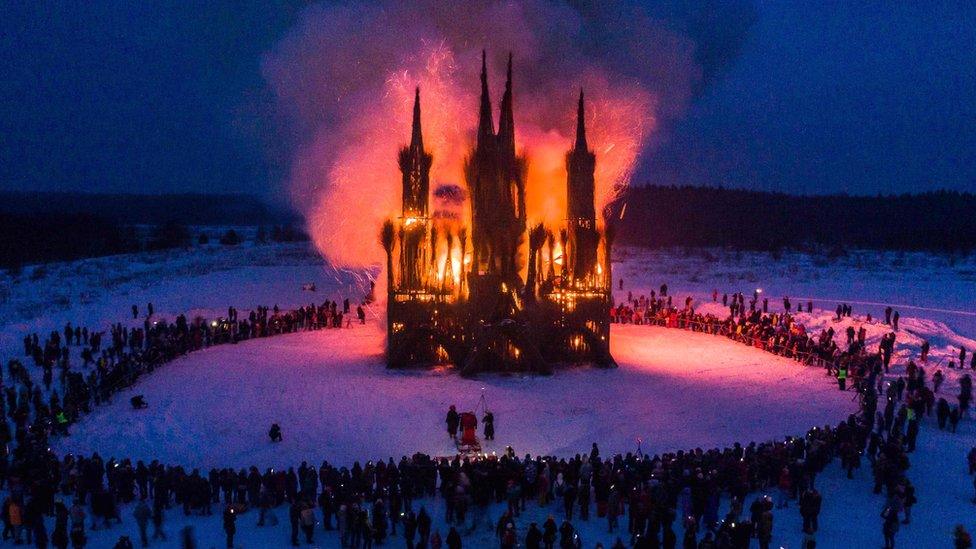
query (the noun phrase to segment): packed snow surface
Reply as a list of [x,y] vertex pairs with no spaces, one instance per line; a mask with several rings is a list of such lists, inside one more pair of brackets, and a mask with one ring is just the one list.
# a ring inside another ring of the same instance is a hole
[[[418,451],[434,455],[452,455],[454,448],[445,431],[444,416],[451,403],[461,411],[476,409],[483,394],[496,419],[496,441],[486,443],[485,450],[503,452],[508,444],[520,453],[568,455],[587,451],[593,441],[612,454],[636,450],[639,437],[645,450],[657,452],[672,449],[729,445],[738,440],[757,440],[803,432],[813,426],[835,421],[841,411],[855,411],[850,397],[825,381],[822,371],[715,336],[648,326],[614,326],[611,347],[620,366],[617,370],[578,368],[558,371],[551,377],[484,376],[466,380],[452,371],[386,371],[381,356],[383,334],[375,325],[302,333],[208,349],[157,370],[150,377],[116,399],[118,404],[97,409],[58,446],[64,449],[203,466],[291,465],[305,459],[315,463],[326,457],[335,464],[408,455]],[[137,412],[126,409],[129,395],[144,394],[151,408]],[[274,421],[284,428],[284,443],[271,444],[265,432]],[[796,394],[787,387],[803,387],[803,413],[783,413],[796,407]]]
[[[55,450],[149,459],[195,467],[256,465],[260,468],[326,460],[341,464],[413,453],[449,454],[453,449],[444,432],[443,414],[451,403],[463,410],[476,408],[482,395],[496,416],[497,440],[486,449],[500,451],[510,444],[520,453],[575,454],[597,441],[604,453],[634,451],[640,438],[644,452],[716,446],[800,434],[813,425],[834,424],[856,409],[848,393],[841,393],[823,371],[710,335],[644,326],[613,326],[612,351],[620,366],[612,371],[587,368],[559,370],[551,378],[487,375],[470,381],[449,370],[391,372],[382,366],[382,307],[374,307],[365,326],[289,335],[208,349],[167,364],[72,427],[72,436],[56,442]],[[613,271],[626,282],[615,298],[648,293],[666,281],[677,301],[691,294],[698,310],[725,315],[720,303],[712,303],[711,293],[763,290],[772,310],[781,310],[784,294],[796,302],[814,301],[814,313],[799,315],[809,330],[866,326],[870,348],[891,328],[876,322],[887,303],[901,311],[896,361],[917,355],[921,340],[932,342],[932,361],[944,365],[962,346],[976,348],[976,270],[973,259],[861,252],[838,258],[792,254],[778,257],[717,251],[685,253],[624,249]],[[21,356],[24,332],[58,330],[67,321],[105,330],[115,321],[133,322],[129,308],[152,301],[159,316],[220,316],[231,303],[244,313],[252,306],[278,304],[285,307],[361,295],[370,274],[331,268],[302,245],[265,245],[224,249],[214,246],[183,251],[103,258],[31,268],[0,280],[0,349],[6,358]],[[975,441],[972,419],[964,419],[957,434],[940,433],[927,418],[908,474],[918,490],[912,523],[897,534],[901,547],[948,547],[955,523],[976,531],[971,502],[973,485],[965,466],[965,454]],[[873,495],[868,463],[848,481],[835,462],[817,481],[824,498],[818,547],[879,546],[882,497]],[[287,521],[274,528],[256,528],[249,514],[238,522],[238,547],[277,547],[287,543]],[[166,529],[174,546],[176,532],[185,524],[194,524],[201,547],[223,546],[219,519],[167,514]],[[794,507],[775,511],[774,545],[798,547],[801,521]],[[130,509],[123,509],[124,524],[109,531],[90,532],[91,547],[110,547],[121,533],[137,537]],[[603,521],[579,525],[586,546],[613,544]],[[854,304],[854,318],[834,322],[832,310],[841,301]],[[284,443],[270,445],[265,432],[272,421],[283,425]],[[465,547],[494,545],[487,530],[465,539]],[[150,408],[131,411],[128,396],[144,393]],[[942,394],[953,400],[958,372],[949,372]],[[445,531],[439,502],[427,502],[443,535]],[[544,521],[549,509],[530,508],[528,520]],[[319,546],[336,547],[339,541],[318,531]],[[317,284],[315,293],[301,290],[309,281]]]

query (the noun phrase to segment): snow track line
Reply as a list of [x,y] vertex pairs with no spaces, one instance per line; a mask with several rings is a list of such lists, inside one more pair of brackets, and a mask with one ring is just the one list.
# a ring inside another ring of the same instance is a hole
[[855,301],[844,299],[838,299],[811,297],[794,297],[793,299],[799,300],[816,301],[831,301],[841,303],[868,305],[885,306],[919,310],[932,312],[936,312],[976,317],[976,312],[918,306],[905,304],[899,304],[869,301]]

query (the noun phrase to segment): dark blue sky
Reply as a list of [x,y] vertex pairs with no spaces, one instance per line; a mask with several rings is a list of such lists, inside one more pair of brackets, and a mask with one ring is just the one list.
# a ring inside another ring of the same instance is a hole
[[641,168],[639,180],[711,184],[802,193],[843,192],[854,194],[921,191],[942,188],[976,191],[976,2],[810,2],[770,1],[759,4],[759,18],[738,60],[696,103],[671,134],[671,139]]
[[[152,192],[190,191],[279,193],[289,157],[272,112],[273,101],[260,75],[260,58],[293,24],[304,2],[293,0],[192,3],[106,2],[48,3],[1,1],[0,9],[0,189]],[[976,4],[961,2],[894,3],[890,2],[774,2],[758,4],[758,17],[739,55],[703,92],[657,151],[650,151],[636,174],[637,181],[723,185],[793,192],[833,192],[866,193],[919,191],[940,188],[976,191]]]

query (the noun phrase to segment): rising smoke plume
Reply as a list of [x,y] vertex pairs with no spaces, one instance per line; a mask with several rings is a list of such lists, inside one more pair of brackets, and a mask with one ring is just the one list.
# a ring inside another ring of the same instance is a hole
[[640,155],[658,140],[662,126],[679,116],[742,42],[750,12],[743,0],[722,0],[700,3],[677,0],[656,3],[652,10],[636,2],[529,0],[518,2],[478,1],[390,0],[366,3],[330,3],[309,7],[286,37],[264,58],[263,72],[276,97],[293,153],[288,186],[294,203],[305,215],[316,246],[335,264],[356,267],[380,263],[383,253],[376,236],[383,220],[398,211],[400,178],[396,162],[396,150],[409,141],[413,89],[420,85],[425,145],[433,153],[432,188],[464,185],[461,166],[474,141],[478,102],[481,49],[488,51],[489,79],[496,116],[504,80],[505,58],[513,52],[517,147],[530,158],[526,200],[531,222],[558,222],[565,214],[565,154],[573,141],[576,98],[581,86],[586,91],[589,145],[597,154],[597,207],[606,204],[626,185]]

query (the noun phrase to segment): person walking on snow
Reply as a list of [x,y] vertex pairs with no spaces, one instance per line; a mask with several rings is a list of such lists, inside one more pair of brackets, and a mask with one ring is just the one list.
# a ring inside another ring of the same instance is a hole
[[484,436],[485,440],[494,440],[495,431],[494,424],[494,416],[492,412],[486,410],[483,419],[483,428]]
[[452,439],[456,439],[458,428],[460,421],[460,417],[454,405],[451,405],[446,417],[447,431],[449,435]]
[[136,520],[139,532],[140,539],[142,547],[148,547],[149,543],[147,533],[148,523],[152,515],[152,513],[144,499],[140,499],[133,512],[133,515]]
[[270,438],[272,442],[281,442],[283,439],[281,429],[277,423],[273,423],[268,433]]
[[236,516],[234,506],[228,505],[225,510],[223,516],[223,528],[226,534],[226,547],[230,549],[234,547],[234,537],[236,533]]
[[899,527],[898,510],[889,504],[883,510],[881,514],[882,522],[882,528],[884,540],[884,549],[894,549],[895,545],[894,539]]

